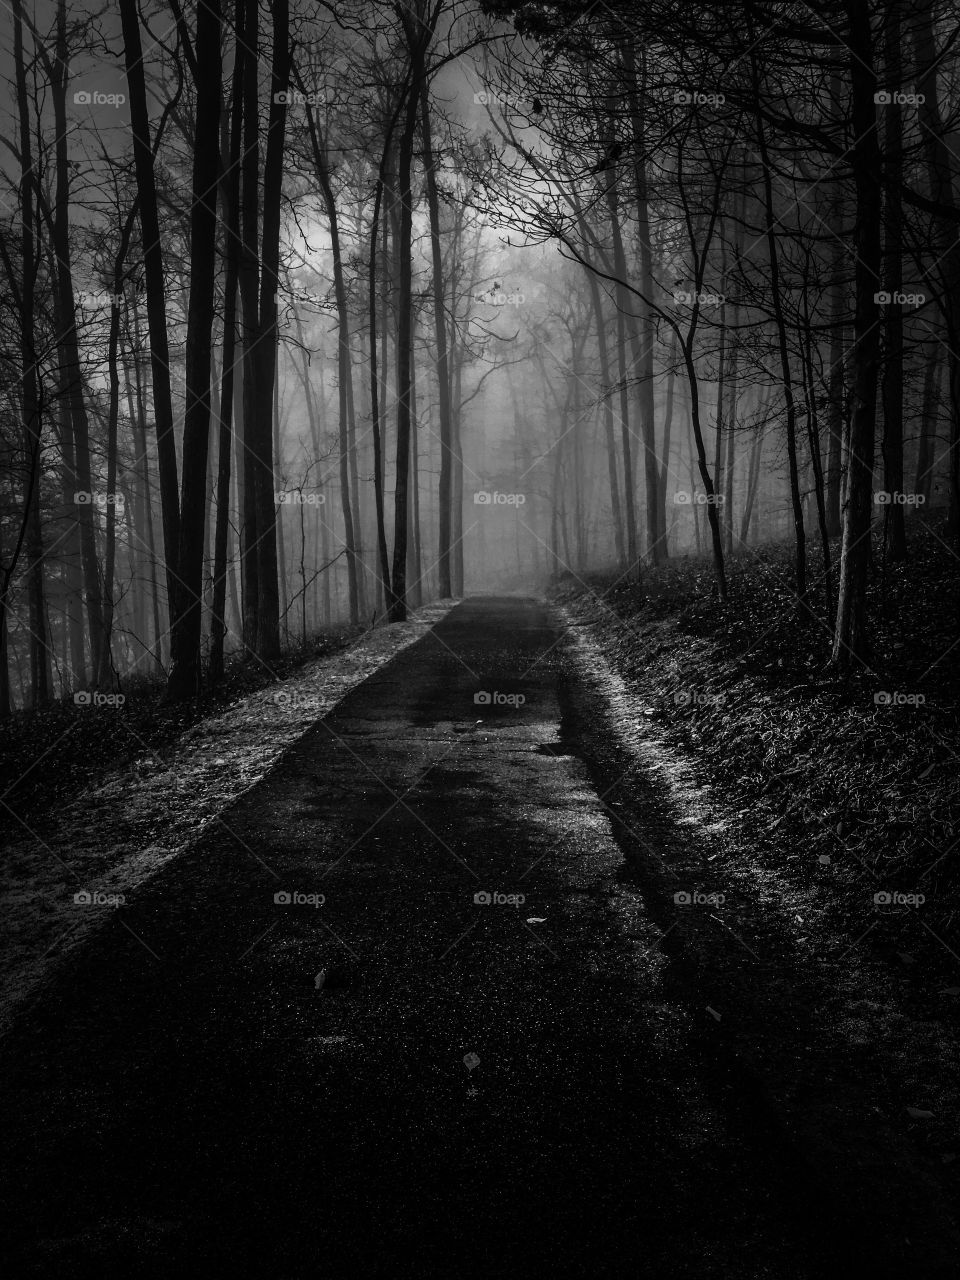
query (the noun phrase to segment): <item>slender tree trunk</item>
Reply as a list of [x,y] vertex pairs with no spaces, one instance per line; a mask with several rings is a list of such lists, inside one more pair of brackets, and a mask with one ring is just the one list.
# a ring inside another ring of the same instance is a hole
[[856,301],[852,366],[853,415],[851,421],[836,625],[831,662],[842,671],[868,659],[869,645],[866,605],[867,579],[869,568],[876,416],[876,391],[879,360],[879,313],[874,297],[882,266],[880,152],[877,136],[875,94],[877,85],[868,0],[846,0],[850,64],[853,145],[851,158],[856,195],[855,252]]
[[662,439],[661,462],[658,477],[658,544],[663,561],[668,557],[669,551],[666,522],[666,492],[670,469],[671,439],[674,411],[675,367],[677,352],[676,334],[672,333],[671,339],[664,420]]
[[[280,615],[282,622],[285,646],[289,644],[288,593],[283,511],[282,505],[276,514],[276,527],[279,589],[280,593]],[[273,453],[275,466],[281,477],[285,474],[283,466],[280,429],[279,376],[274,381],[272,422],[273,440]],[[300,505],[302,511],[302,501]]]
[[[354,499],[357,489],[355,470],[355,450],[351,449],[349,422],[352,369],[348,303],[340,240],[339,219],[326,161],[325,140],[321,138],[312,107],[307,106],[308,120],[315,167],[323,196],[330,234],[338,328],[338,391],[341,501],[347,562],[351,623],[356,624],[361,616],[360,581],[362,570],[358,555],[359,527]],[[375,466],[379,442],[375,441]],[[379,435],[379,422],[375,430]]]
[[257,621],[257,649],[260,660],[271,660],[280,654],[278,570],[272,420],[273,393],[277,362],[277,294],[279,282],[281,207],[286,116],[286,93],[290,78],[290,54],[288,0],[271,0],[273,52],[271,68],[269,122],[263,174],[263,217],[258,332],[256,354],[255,495],[257,526],[257,580],[260,606]]
[[805,290],[802,297],[803,317],[802,341],[803,349],[804,387],[810,455],[814,481],[814,490],[823,560],[823,576],[826,611],[828,618],[832,619],[834,611],[831,556],[825,500],[824,478],[820,445],[820,435],[816,404],[813,352],[813,336],[809,308],[809,293]]
[[257,346],[259,334],[258,278],[259,270],[259,118],[257,49],[259,38],[259,8],[257,0],[237,0],[238,8],[243,5],[243,39],[236,42],[236,56],[243,61],[243,76],[241,192],[241,248],[238,275],[241,309],[242,359],[242,413],[241,432],[237,435],[241,580],[244,648],[248,657],[256,653],[260,606],[258,539],[259,534],[256,489]]
[[439,209],[433,154],[428,84],[424,81],[421,90],[421,133],[424,154],[425,178],[430,230],[435,343],[437,356],[440,462],[438,501],[438,555],[439,595],[444,598],[452,596],[451,569],[452,482],[454,463],[451,446],[451,417],[449,373],[446,334],[445,291],[442,264]]
[[938,59],[935,36],[933,7],[929,0],[923,0],[912,18],[915,60],[919,69],[916,84],[921,137],[923,142],[931,198],[951,213],[935,217],[935,250],[943,283],[940,293],[940,303],[947,327],[947,363],[951,426],[947,458],[950,489],[950,525],[952,533],[960,542],[960,248],[957,239],[956,204],[955,199],[953,153],[947,143],[940,108],[937,81]]
[[[622,569],[636,565],[639,559],[636,514],[633,487],[633,466],[630,443],[629,424],[621,421],[621,444],[624,454],[623,512],[626,519],[626,541],[620,506],[618,478],[618,456],[614,435],[613,408],[610,398],[612,387],[605,329],[605,321],[596,279],[592,272],[588,272],[601,356],[601,375],[604,386],[604,429],[607,446],[612,508],[618,561]],[[620,217],[616,170],[614,165],[606,185],[606,197],[613,246],[614,270],[618,282],[615,291],[618,319],[618,371],[626,366],[623,347],[625,314],[629,304],[627,292],[621,281],[626,280],[627,270],[620,225]],[[613,141],[612,129],[605,140],[608,147]]]
[[143,256],[151,361],[154,417],[156,426],[164,552],[167,581],[168,607],[172,610],[176,594],[176,567],[179,549],[179,523],[178,470],[170,380],[162,245],[145,83],[144,62],[137,0],[118,0],[124,46]]
[[[222,150],[227,158],[226,166],[221,162],[219,178],[225,241],[224,317],[223,321],[219,435],[218,439],[214,549],[213,593],[211,613],[209,677],[212,684],[220,683],[224,673],[224,654],[228,544],[230,524],[231,463],[237,334],[237,299],[240,244],[239,210],[243,96],[243,59],[236,49],[232,82],[229,140]],[[243,39],[244,5],[241,0],[236,6],[237,44]]]
[[681,343],[689,384],[691,424],[696,450],[697,465],[707,500],[706,513],[710,531],[713,563],[717,596],[721,602],[726,602],[728,594],[720,526],[717,514],[713,481],[707,461],[700,416],[698,379],[693,355],[692,334],[688,341]]
[[[847,312],[843,275],[846,249],[841,233],[842,198],[838,191],[833,202],[833,218],[830,265],[830,306],[831,318],[829,355],[827,428],[829,437],[827,488],[827,525],[830,536],[835,537],[841,533],[841,503],[843,448],[845,425],[844,323]],[[835,89],[835,97],[839,98],[839,89]]]
[[401,12],[410,58],[410,92],[398,152],[398,193],[400,202],[397,349],[397,383],[398,395],[394,543],[389,615],[390,621],[403,621],[406,617],[406,556],[408,488],[410,445],[410,397],[412,374],[412,232],[413,197],[412,192],[412,156],[424,56],[434,30],[425,23],[419,5],[412,13],[406,10]]
[[[895,297],[902,292],[903,214],[900,188],[903,180],[903,141],[902,108],[894,96],[884,107],[884,159],[885,171],[884,212],[885,243],[884,250],[884,288],[891,295],[885,309],[883,330],[884,348],[882,389],[884,489],[894,497],[884,509],[884,536],[888,554],[892,562],[903,562],[907,553],[903,506],[897,499],[903,490],[903,375],[904,341],[902,304]],[[900,0],[885,0],[885,67],[887,82],[895,87],[901,84],[903,69],[901,48],[902,30]]]
[[[617,563],[622,572],[637,562],[635,513],[632,518],[633,541],[624,541],[624,524],[621,507],[618,473],[618,453],[615,440],[613,407],[610,397],[612,393],[612,382],[607,340],[606,323],[599,286],[595,274],[588,270],[586,276],[590,293],[596,329],[601,382],[603,425],[606,450],[611,512],[614,528]],[[584,220],[578,213],[578,221],[584,242],[587,236]],[[630,484],[629,471],[625,471],[625,485],[628,491]],[[629,442],[625,456],[629,458]],[[632,544],[632,555],[627,551]],[[614,210],[617,203],[612,200]],[[632,519],[628,515],[628,526]]]
[[806,599],[807,592],[806,573],[806,539],[800,490],[797,451],[796,410],[787,333],[780,282],[779,262],[770,165],[762,118],[758,115],[756,120],[758,148],[762,172],[766,226],[765,230],[770,276],[770,289],[776,328],[786,415],[786,427],[789,480],[795,539],[795,577],[797,598],[802,604]]
[[759,422],[752,443],[749,464],[747,486],[741,523],[740,542],[744,547],[748,545],[748,539],[758,484],[763,441],[764,424]]
[[99,668],[96,674],[97,688],[104,688],[112,684],[113,672],[112,645],[115,605],[114,589],[116,542],[117,473],[117,445],[120,391],[119,367],[118,363],[122,313],[122,308],[119,302],[123,289],[123,266],[132,225],[132,217],[123,230],[113,272],[113,301],[108,341],[108,384],[109,388],[107,426],[107,499],[105,513],[105,550],[101,610],[103,632]]
[[[643,443],[646,511],[647,555],[652,565],[661,564],[667,552],[660,536],[665,529],[665,518],[660,509],[660,470],[656,453],[653,365],[655,330],[655,318],[651,303],[644,301],[639,325],[639,375],[638,398],[640,409],[640,430]],[[640,251],[640,290],[645,299],[652,299],[654,293],[652,252],[649,226],[648,191],[645,156],[646,146],[641,90],[646,85],[638,86],[635,51],[629,40],[622,48],[634,149],[634,174],[637,216],[637,235]],[[647,72],[643,66],[643,81]]]
[[190,286],[186,336],[186,394],[183,437],[183,462],[176,588],[171,636],[171,666],[167,688],[168,699],[183,699],[199,691],[202,612],[204,534],[207,512],[207,469],[210,427],[211,356],[216,264],[216,207],[220,162],[219,137],[221,106],[220,0],[207,0],[198,8],[196,52],[198,71],[190,230]]
[[[37,251],[34,221],[34,183],[31,130],[23,45],[23,17],[21,0],[14,0],[14,58],[20,153],[19,203],[21,243],[21,276],[17,303],[20,325],[20,400],[26,472],[24,516],[29,620],[30,684],[32,706],[37,707],[47,702],[50,694],[50,661],[44,588],[44,553],[41,516],[41,477],[43,472],[41,398],[36,346],[36,297]],[[12,279],[8,282],[12,291],[16,286]]]
[[160,593],[158,574],[158,560],[154,524],[153,497],[148,452],[145,400],[139,353],[141,348],[139,324],[134,306],[134,342],[133,365],[136,400],[137,445],[140,468],[140,478],[144,493],[146,524],[146,541],[148,556],[153,628],[153,652],[157,675],[163,673],[163,649],[164,633],[161,620]]

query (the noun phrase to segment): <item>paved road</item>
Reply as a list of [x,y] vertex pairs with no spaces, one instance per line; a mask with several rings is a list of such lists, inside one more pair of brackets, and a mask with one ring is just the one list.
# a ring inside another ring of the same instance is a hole
[[561,634],[537,602],[491,598],[469,601],[350,695],[298,743],[202,844],[138,891],[0,1048],[5,1097],[5,1243],[15,1276],[524,1277],[807,1277],[889,1273],[869,1210],[855,1220],[837,1210],[833,1188],[849,1174],[802,1153],[735,1063],[698,1047],[703,1039],[644,899],[641,839],[631,869],[602,798],[602,777],[576,753],[576,699]]

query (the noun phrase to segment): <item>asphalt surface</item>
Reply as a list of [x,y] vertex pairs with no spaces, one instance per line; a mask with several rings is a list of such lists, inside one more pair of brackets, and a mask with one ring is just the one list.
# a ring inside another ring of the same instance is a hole
[[790,1277],[948,1275],[948,1270],[908,1270],[887,1246],[867,1189],[861,1198],[833,1151],[811,1151],[776,1111],[746,1063],[713,1042],[701,983],[661,941],[669,925],[647,906],[648,838],[614,829],[602,761],[584,749],[578,727],[585,713],[564,638],[546,608],[531,599],[472,599],[343,699],[200,844],[131,896],[0,1045],[4,1108],[4,1272],[17,1276],[521,1277]]

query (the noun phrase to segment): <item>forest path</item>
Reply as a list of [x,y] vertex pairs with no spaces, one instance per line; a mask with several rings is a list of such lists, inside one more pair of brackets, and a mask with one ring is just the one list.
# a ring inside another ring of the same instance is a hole
[[[859,1274],[946,1276],[937,1248],[912,1272],[889,1240],[878,1239],[876,1208],[836,1204],[836,1185],[857,1181],[839,1145],[810,1153],[706,1004],[712,978],[667,945],[687,930],[652,907],[662,872],[641,868],[648,843],[653,868],[666,819],[654,811],[634,842],[641,866],[628,866],[597,759],[581,759],[577,725],[587,709],[570,638],[540,602],[509,597],[470,599],[354,690],[285,754],[276,769],[229,810],[229,829],[217,826],[133,895],[0,1046],[6,1113],[4,1232],[14,1275],[365,1277],[809,1277]],[[768,985],[777,975],[750,970],[743,991]],[[732,945],[740,970],[754,962]]]

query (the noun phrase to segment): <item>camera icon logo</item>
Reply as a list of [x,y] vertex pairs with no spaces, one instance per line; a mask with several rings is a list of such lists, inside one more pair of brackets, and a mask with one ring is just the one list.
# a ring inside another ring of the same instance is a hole
[[279,91],[274,94],[273,99],[276,104],[283,105],[290,103],[290,95],[288,91]]
[[473,701],[477,705],[490,705],[492,702],[492,696],[489,692],[481,690],[475,693]]
[[474,494],[474,505],[490,505],[492,502],[492,496],[490,492],[486,491],[476,491]]
[[76,905],[89,905],[93,902],[92,894],[86,890],[80,890],[73,895],[73,900]]
[[492,895],[487,891],[479,891],[474,894],[473,900],[476,905],[490,905],[492,901]]
[[685,491],[677,491],[674,495],[674,505],[689,505],[691,501],[691,498],[689,493]]
[[92,693],[89,691],[79,691],[73,694],[74,704],[78,706],[88,706],[92,704]]
[[278,905],[290,905],[292,900],[291,892],[287,891],[279,891],[274,894],[274,903]]
[[675,905],[691,905],[692,901],[692,895],[687,891],[678,891],[673,894]]
[[82,90],[77,90],[73,96],[73,102],[77,105],[90,105],[92,100],[90,91]]
[[879,305],[889,305],[893,299],[891,295],[888,291],[882,290],[874,293],[873,298],[874,302]]
[[876,92],[875,93],[873,99],[875,104],[882,105],[889,105],[893,99],[890,91],[881,90]]

